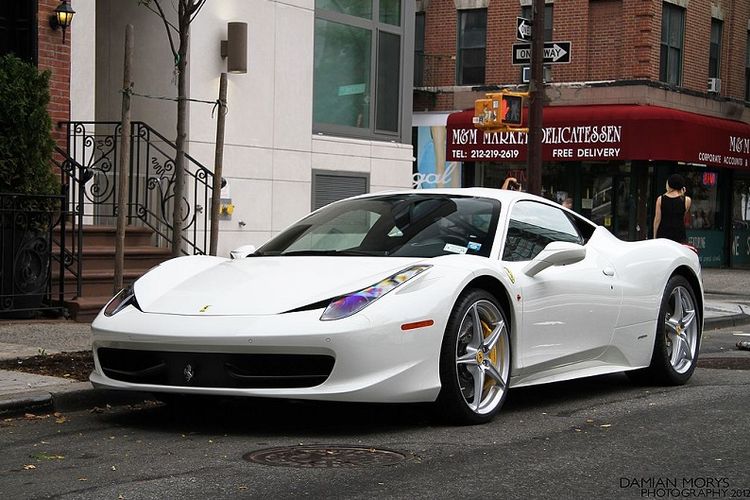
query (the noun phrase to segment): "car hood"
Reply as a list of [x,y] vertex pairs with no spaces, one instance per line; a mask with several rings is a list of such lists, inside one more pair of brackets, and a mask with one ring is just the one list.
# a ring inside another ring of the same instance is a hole
[[253,257],[236,260],[205,256],[194,256],[174,259],[163,264],[140,278],[135,285],[135,294],[142,312],[152,313],[207,316],[214,315],[268,315],[282,313],[362,289],[422,260],[418,258],[368,257],[315,257],[311,256],[287,257]]

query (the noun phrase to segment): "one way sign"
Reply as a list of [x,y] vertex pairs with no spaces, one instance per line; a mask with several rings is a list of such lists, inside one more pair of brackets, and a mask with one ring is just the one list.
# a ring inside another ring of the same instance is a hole
[[[544,64],[555,64],[570,63],[571,59],[572,45],[570,41],[563,41],[561,42],[545,42],[544,47]],[[512,64],[517,65],[529,64],[531,59],[531,45],[527,43],[517,43],[512,46],[513,50],[512,55]]]

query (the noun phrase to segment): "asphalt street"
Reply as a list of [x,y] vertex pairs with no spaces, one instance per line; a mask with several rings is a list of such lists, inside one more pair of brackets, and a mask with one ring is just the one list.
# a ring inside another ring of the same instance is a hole
[[[488,426],[454,427],[443,424],[428,405],[348,405],[287,401],[194,400],[169,407],[152,402],[131,406],[96,408],[48,416],[11,418],[0,423],[0,498],[273,498],[547,498],[750,498],[750,448],[747,444],[750,427],[750,371],[700,367],[686,387],[637,387],[621,374],[512,390],[500,415]],[[337,446],[362,447],[373,454],[391,450],[389,465],[341,459],[331,468],[297,467],[260,464],[242,459],[247,453],[274,447],[285,447],[297,457],[275,461],[286,465],[310,465],[299,457],[300,446],[314,446],[335,457]],[[702,350],[715,359],[739,359],[743,368],[750,368],[750,352],[737,350],[732,345],[750,331],[746,325],[706,333]]]

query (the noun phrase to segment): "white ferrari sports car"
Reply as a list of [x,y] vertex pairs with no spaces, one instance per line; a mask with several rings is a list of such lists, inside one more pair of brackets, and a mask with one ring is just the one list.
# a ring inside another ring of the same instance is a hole
[[248,246],[233,253],[236,258],[190,256],[172,259],[155,268],[113,297],[92,324],[95,368],[90,378],[95,387],[169,393],[371,402],[435,402],[445,416],[458,423],[481,423],[490,420],[501,408],[509,389],[626,370],[635,378],[663,384],[684,384],[696,367],[703,322],[703,290],[698,256],[691,248],[663,239],[624,243],[605,229],[547,199],[512,191],[472,188],[375,193],[335,202],[303,218],[256,250]]

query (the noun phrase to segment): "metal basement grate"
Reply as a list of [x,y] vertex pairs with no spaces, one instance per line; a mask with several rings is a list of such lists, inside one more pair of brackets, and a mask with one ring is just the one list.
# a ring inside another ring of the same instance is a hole
[[247,453],[242,457],[246,461],[266,465],[302,468],[348,468],[382,466],[394,465],[406,459],[406,455],[395,451],[368,447],[341,445],[301,445],[297,446],[268,448]]

